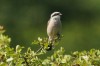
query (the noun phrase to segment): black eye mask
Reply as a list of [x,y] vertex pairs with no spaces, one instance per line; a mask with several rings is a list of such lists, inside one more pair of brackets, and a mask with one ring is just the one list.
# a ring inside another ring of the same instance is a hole
[[59,15],[59,13],[55,13],[57,14],[52,15],[52,17],[55,16]]

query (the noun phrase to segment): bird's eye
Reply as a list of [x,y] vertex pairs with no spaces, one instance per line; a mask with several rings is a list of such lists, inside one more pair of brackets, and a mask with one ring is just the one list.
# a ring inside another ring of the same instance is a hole
[[52,17],[60,14],[58,13],[57,13],[52,16]]

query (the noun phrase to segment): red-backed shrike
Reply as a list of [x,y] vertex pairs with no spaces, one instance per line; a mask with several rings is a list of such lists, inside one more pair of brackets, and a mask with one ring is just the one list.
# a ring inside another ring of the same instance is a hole
[[61,28],[62,26],[60,18],[62,14],[59,12],[53,12],[51,15],[47,25],[47,34],[49,38],[49,42],[53,43],[56,37],[59,37],[61,33]]

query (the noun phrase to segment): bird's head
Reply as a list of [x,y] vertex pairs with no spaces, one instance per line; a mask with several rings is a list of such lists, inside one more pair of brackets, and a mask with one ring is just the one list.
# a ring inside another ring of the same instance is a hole
[[59,12],[53,12],[51,15],[51,17],[57,16],[61,16],[62,14]]

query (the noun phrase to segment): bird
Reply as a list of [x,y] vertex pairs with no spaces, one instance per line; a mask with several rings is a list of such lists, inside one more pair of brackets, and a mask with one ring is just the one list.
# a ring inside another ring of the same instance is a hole
[[48,44],[49,49],[46,50],[51,50],[53,45],[54,45],[55,39],[56,37],[59,38],[61,34],[61,32],[62,24],[60,19],[62,14],[59,12],[53,12],[51,15],[49,20],[47,24],[47,34],[49,38],[48,37],[48,41],[49,45]]

